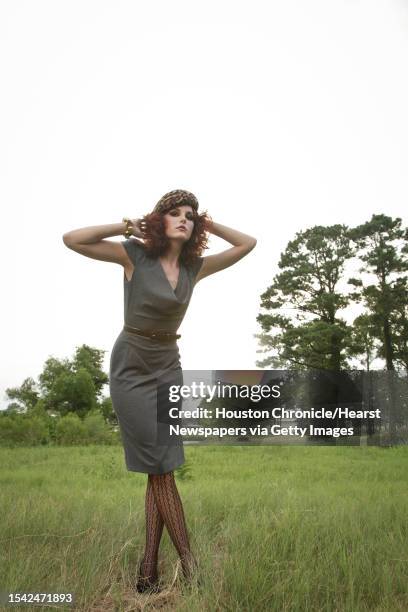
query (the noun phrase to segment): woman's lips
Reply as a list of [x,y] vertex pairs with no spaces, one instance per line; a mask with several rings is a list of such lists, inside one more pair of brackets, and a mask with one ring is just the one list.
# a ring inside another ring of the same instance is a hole
[[179,226],[175,229],[181,230],[185,232],[187,231],[185,227],[183,226]]

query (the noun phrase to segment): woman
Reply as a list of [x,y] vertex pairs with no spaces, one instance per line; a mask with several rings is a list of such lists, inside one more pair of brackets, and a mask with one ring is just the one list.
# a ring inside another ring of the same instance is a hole
[[[184,463],[183,445],[159,441],[158,394],[161,384],[182,384],[182,374],[176,333],[187,309],[195,284],[207,276],[231,266],[250,252],[256,244],[255,238],[212,221],[206,213],[198,214],[198,201],[192,193],[184,190],[174,190],[164,195],[149,214],[140,219],[125,219],[120,223],[82,228],[64,234],[63,239],[67,247],[85,256],[122,265],[124,269],[124,327],[115,341],[110,359],[110,390],[113,406],[119,422],[127,469],[148,474],[145,502],[146,530],[145,552],[139,567],[139,574],[136,587],[139,592],[158,589],[157,562],[160,541],[164,524],[180,557],[183,574],[189,580],[196,574],[197,563],[191,551],[182,504],[174,478],[174,470]],[[233,247],[214,255],[200,257],[206,245],[208,232],[229,241]],[[106,240],[106,238],[124,234],[128,240],[119,242]]]

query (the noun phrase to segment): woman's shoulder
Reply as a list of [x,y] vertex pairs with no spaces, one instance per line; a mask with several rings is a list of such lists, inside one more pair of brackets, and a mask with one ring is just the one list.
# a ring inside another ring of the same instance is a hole
[[190,260],[188,264],[185,265],[194,278],[196,277],[200,270],[203,262],[204,258],[200,256],[197,256],[193,258],[195,259]]
[[133,262],[138,259],[144,256],[146,251],[146,248],[143,242],[133,237],[131,237],[121,242],[122,243],[130,258]]
[[133,237],[131,237],[122,242],[125,244],[131,245],[131,248],[133,248],[145,250],[145,246],[143,242],[137,238]]

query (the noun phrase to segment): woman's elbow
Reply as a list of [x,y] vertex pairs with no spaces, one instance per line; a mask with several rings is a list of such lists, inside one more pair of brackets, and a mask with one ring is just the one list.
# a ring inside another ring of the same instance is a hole
[[62,239],[64,243],[67,247],[70,247],[72,244],[72,238],[70,234],[70,232],[66,232],[68,233],[63,234]]
[[239,248],[243,256],[245,256],[253,250],[257,243],[256,239],[252,237],[248,237],[248,239],[239,246]]
[[253,237],[252,236],[248,242],[248,251],[250,251],[255,247],[257,243],[257,239]]

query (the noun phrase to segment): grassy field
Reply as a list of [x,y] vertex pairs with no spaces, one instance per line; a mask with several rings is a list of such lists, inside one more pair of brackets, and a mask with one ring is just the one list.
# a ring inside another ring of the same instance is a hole
[[[192,546],[200,564],[201,586],[186,586],[177,579],[177,555],[165,530],[161,544],[159,568],[165,587],[159,595],[140,595],[133,592],[136,567],[144,546],[144,498],[146,475],[125,471],[122,447],[96,447],[0,449],[1,515],[1,566],[0,591],[74,592],[77,611],[127,610],[234,611],[407,611],[408,603],[408,447],[383,448],[365,447],[240,447],[186,446],[186,459],[191,468],[191,479],[177,480],[184,505]],[[11,609],[31,610],[39,607],[23,606]]]

